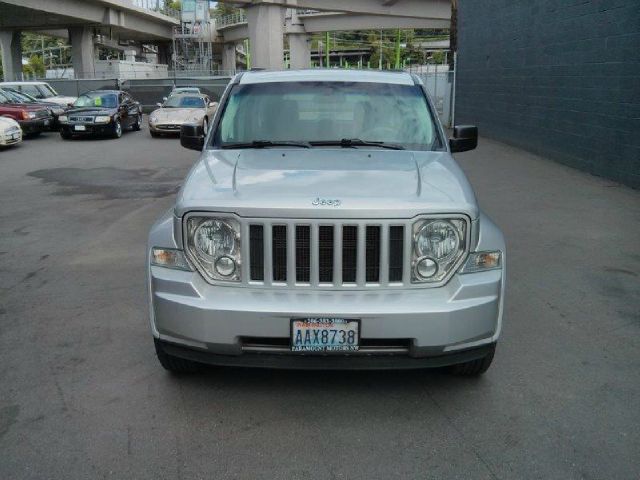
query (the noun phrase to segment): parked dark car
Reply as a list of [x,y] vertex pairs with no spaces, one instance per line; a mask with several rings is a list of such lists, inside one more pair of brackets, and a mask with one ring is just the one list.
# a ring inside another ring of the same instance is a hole
[[58,117],[64,113],[66,109],[57,103],[40,100],[37,99],[28,94],[20,92],[12,88],[4,87],[0,86],[0,91],[10,98],[14,102],[17,104],[25,104],[35,106],[39,106],[44,109],[48,109],[53,119],[50,126],[50,131],[59,131],[59,124]]
[[29,136],[33,137],[39,135],[41,132],[49,130],[53,120],[50,110],[39,105],[21,104],[16,103],[8,96],[4,93],[0,91],[0,116],[11,118],[18,122],[25,136]]
[[114,138],[120,138],[124,130],[140,130],[142,123],[142,109],[139,102],[135,101],[127,92],[116,90],[96,90],[82,94],[75,102],[72,107],[59,117],[60,125],[60,134],[62,138],[69,139],[75,136],[106,136]]

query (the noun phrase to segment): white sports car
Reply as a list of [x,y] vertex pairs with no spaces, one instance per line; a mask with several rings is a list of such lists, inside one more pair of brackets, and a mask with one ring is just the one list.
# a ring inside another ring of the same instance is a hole
[[0,117],[0,147],[10,146],[18,144],[22,142],[22,131],[20,125],[14,120],[10,118],[6,117]]

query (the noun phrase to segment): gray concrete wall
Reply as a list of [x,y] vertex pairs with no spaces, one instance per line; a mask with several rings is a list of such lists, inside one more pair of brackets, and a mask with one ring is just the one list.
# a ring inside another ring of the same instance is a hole
[[456,108],[456,123],[477,123],[481,134],[519,146],[588,172],[640,188],[640,0],[609,0],[578,2],[570,0],[497,0],[459,1],[458,34],[458,70]]

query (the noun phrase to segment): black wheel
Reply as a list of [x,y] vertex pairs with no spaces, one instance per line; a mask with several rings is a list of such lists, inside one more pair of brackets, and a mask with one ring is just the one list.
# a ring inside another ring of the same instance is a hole
[[65,130],[60,130],[60,135],[62,139],[67,140],[71,139],[72,137],[72,135],[71,134],[64,131]]
[[42,132],[36,131],[37,132],[32,132],[25,135],[25,138],[35,138],[41,135]]
[[495,353],[495,343],[484,357],[468,362],[451,366],[449,372],[455,375],[462,376],[477,376],[481,375],[487,371],[491,364]]
[[120,119],[116,119],[114,123],[114,125],[112,135],[113,138],[120,138],[122,135],[122,127]]
[[150,130],[150,134],[153,138],[157,138],[161,135],[155,132]]
[[142,113],[140,113],[137,118],[136,121],[132,127],[133,131],[140,131],[143,119],[142,117]]
[[162,347],[162,343],[154,338],[155,350],[160,364],[167,370],[173,373],[193,373],[198,371],[201,369],[202,365],[196,362],[184,359],[167,354]]

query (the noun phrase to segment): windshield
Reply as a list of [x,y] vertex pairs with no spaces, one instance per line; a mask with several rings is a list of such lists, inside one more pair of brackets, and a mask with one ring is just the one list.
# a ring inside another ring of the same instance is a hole
[[192,96],[174,96],[167,99],[163,106],[166,108],[205,108],[205,102],[202,97]]
[[2,92],[3,93],[12,100],[16,102],[23,103],[34,103],[35,99],[26,95],[10,89],[3,89]]
[[117,94],[104,92],[90,92],[80,96],[73,105],[76,107],[93,107],[114,108],[118,106],[118,99]]
[[45,84],[24,84],[19,86],[21,92],[28,94],[37,99],[41,99],[53,97],[58,94],[49,86]]
[[10,97],[1,91],[0,92],[0,103],[13,103],[13,102]]
[[[221,147],[236,143],[249,143],[257,141],[323,143],[348,139],[397,145],[409,150],[429,150],[441,147],[436,127],[424,94],[420,86],[377,83],[345,82],[277,82],[257,84],[234,85],[216,132],[215,144]],[[356,142],[342,143],[346,146],[354,146]]]

